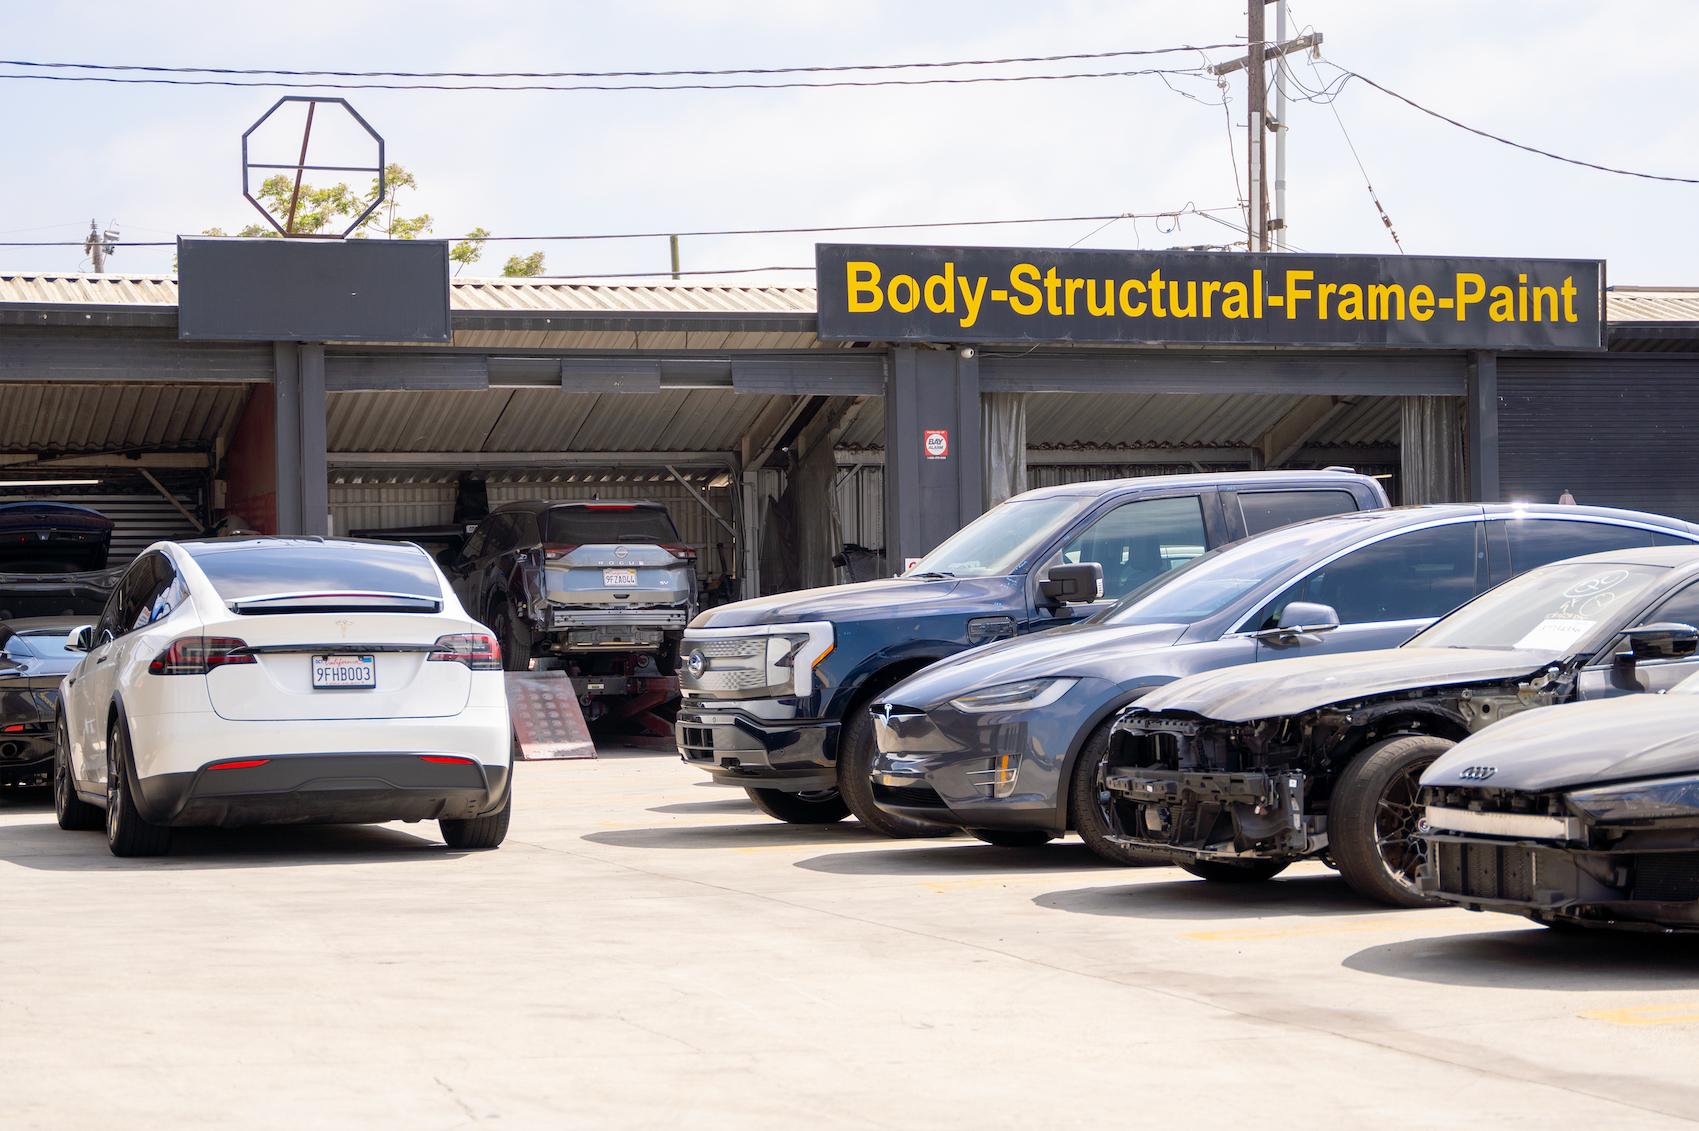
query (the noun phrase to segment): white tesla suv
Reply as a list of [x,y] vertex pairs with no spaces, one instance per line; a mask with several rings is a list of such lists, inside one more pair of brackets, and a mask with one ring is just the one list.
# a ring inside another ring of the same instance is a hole
[[510,817],[511,733],[498,645],[486,628],[468,617],[432,559],[416,546],[332,539],[255,537],[154,544],[127,569],[96,624],[72,631],[71,645],[86,653],[62,683],[53,792],[59,826],[68,829],[105,828],[112,853],[122,856],[164,853],[173,827],[437,820],[448,846],[494,848],[505,836]]

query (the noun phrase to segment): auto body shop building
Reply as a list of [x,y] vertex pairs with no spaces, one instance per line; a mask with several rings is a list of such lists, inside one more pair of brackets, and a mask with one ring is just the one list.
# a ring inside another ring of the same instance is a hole
[[[155,538],[189,536],[229,512],[261,532],[334,533],[465,520],[470,504],[530,498],[650,498],[666,503],[709,577],[741,596],[848,579],[855,567],[831,564],[844,542],[883,550],[893,571],[1004,496],[1031,486],[1170,471],[1349,465],[1381,476],[1401,502],[1559,498],[1699,517],[1699,290],[1602,288],[1602,264],[990,249],[821,247],[819,285],[591,284],[542,279],[448,280],[436,337],[357,327],[346,337],[245,319],[241,303],[275,304],[277,289],[221,287],[224,308],[210,315],[190,284],[197,258],[184,256],[185,294],[170,276],[0,274],[0,497],[83,500],[116,518],[119,557]],[[1476,322],[1444,310],[1422,324],[1341,318],[1348,277],[1401,288],[1409,306],[1473,297]],[[1504,321],[1488,319],[1493,280],[1521,277]],[[1546,306],[1547,288],[1558,319],[1516,317],[1516,302]],[[1194,309],[1155,325],[1154,302]],[[1313,317],[1322,283],[1332,287],[1328,321]],[[1273,308],[1274,298],[1310,309],[1302,319]]]

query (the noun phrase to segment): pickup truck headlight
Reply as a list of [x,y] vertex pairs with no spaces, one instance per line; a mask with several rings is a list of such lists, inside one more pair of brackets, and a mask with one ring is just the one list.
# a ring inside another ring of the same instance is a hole
[[951,707],[966,713],[987,713],[997,711],[1039,709],[1053,704],[1079,681],[1073,678],[1046,678],[1002,684],[950,700]]
[[1628,783],[1568,793],[1569,804],[1602,822],[1623,822],[1683,818],[1699,818],[1699,775]]

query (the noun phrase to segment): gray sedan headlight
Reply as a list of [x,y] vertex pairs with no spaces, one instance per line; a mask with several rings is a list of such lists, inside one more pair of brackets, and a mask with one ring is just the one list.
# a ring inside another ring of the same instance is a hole
[[997,711],[1039,709],[1053,704],[1079,681],[1074,678],[1063,677],[1029,680],[999,685],[949,700],[951,707],[966,713],[987,713]]
[[1699,818],[1699,777],[1690,776],[1649,781],[1627,783],[1570,793],[1567,798],[1574,807],[1602,822],[1651,820],[1681,818]]

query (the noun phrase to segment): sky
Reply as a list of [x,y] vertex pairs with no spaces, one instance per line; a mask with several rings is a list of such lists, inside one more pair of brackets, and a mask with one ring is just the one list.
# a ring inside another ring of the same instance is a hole
[[[420,183],[402,211],[431,213],[436,236],[455,237],[478,225],[500,235],[629,232],[1169,212],[1193,203],[1233,222],[1244,193],[1244,73],[1220,91],[1212,80],[1150,76],[882,89],[683,92],[343,92]],[[801,0],[443,3],[432,0],[295,0],[289,3],[87,0],[81,3],[0,5],[0,54],[15,60],[374,71],[586,71],[827,65],[991,58],[1243,41],[1244,0],[1024,0]],[[1631,169],[1699,178],[1699,76],[1690,65],[1699,9],[1691,0],[1429,0],[1421,5],[1350,0],[1291,0],[1291,27],[1323,33],[1322,63],[1295,62],[1296,77],[1314,88],[1343,65],[1457,119],[1544,149]],[[1296,100],[1289,111],[1288,242],[1295,250],[1395,254],[1347,137],[1409,254],[1605,258],[1612,284],[1699,285],[1692,222],[1699,186],[1651,182],[1575,168],[1471,136],[1353,82],[1332,105]],[[241,194],[240,135],[286,90],[135,86],[0,79],[7,126],[0,164],[0,241],[81,240],[92,217],[130,240],[159,240],[258,220]],[[1179,218],[855,234],[821,238],[865,242],[1150,248],[1228,243],[1243,236],[1201,215]],[[665,271],[665,240],[493,245],[467,275],[497,274],[506,255],[543,249],[551,276]],[[814,236],[686,237],[681,266],[692,271],[812,265]],[[1,247],[0,272],[86,270],[82,248]],[[114,273],[170,272],[171,248],[120,247],[107,266]],[[1137,60],[1003,68],[1003,73],[1125,69],[1151,64]],[[808,284],[806,270],[739,277]],[[1162,66],[1194,66],[1199,54],[1162,56]]]

